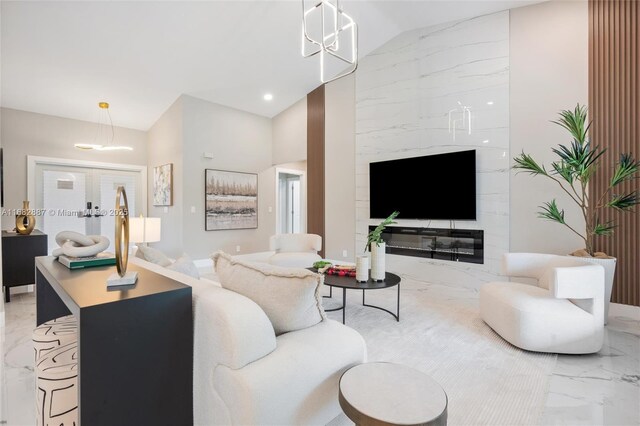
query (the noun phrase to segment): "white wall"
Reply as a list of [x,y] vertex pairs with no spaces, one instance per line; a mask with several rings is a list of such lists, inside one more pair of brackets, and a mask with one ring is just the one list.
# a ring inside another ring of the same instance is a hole
[[276,116],[272,118],[273,134],[273,155],[272,162],[274,165],[293,162],[304,161],[307,159],[307,100],[305,96],[304,98]]
[[[183,130],[183,121],[182,98],[178,98],[148,131],[148,154],[147,158],[148,172],[148,217],[161,217],[162,241],[150,244],[174,257],[180,256],[183,251],[183,226],[182,228],[184,191]],[[153,185],[154,167],[173,162],[173,206],[159,207],[153,206]]]
[[[355,165],[355,74],[348,76],[327,84],[325,88],[325,257],[332,259],[344,259],[350,261],[355,261],[355,176],[353,172]],[[347,252],[346,257],[343,256],[343,251]],[[358,252],[363,250],[358,246]]]
[[[149,131],[149,211],[155,216],[162,218],[162,241],[151,245],[177,257],[185,253],[195,259],[202,259],[219,250],[237,254],[236,247],[240,246],[239,254],[267,250],[269,237],[275,232],[275,213],[268,210],[275,202],[275,168],[271,166],[272,138],[271,120],[266,118],[216,104],[183,94]],[[205,169],[217,169],[258,174],[258,228],[245,230],[205,231],[205,200],[204,189]],[[153,167],[168,163],[174,163],[174,206],[166,208],[152,206],[153,182]],[[204,152],[213,153],[213,159],[204,158]]]
[[[183,154],[184,158],[183,207],[184,251],[196,258],[203,258],[219,249],[236,254],[236,246],[240,246],[240,253],[246,253],[267,250],[269,238],[275,231],[275,213],[267,208],[275,203],[275,172],[272,167],[272,128],[270,119],[188,96],[183,96]],[[258,229],[218,231],[205,231],[204,202],[204,176],[206,168],[252,173],[258,173]],[[206,159],[202,156],[205,151],[214,153],[214,159]],[[195,206],[195,214],[191,211]]]
[[[93,151],[81,150],[74,147],[75,143],[92,143],[96,134],[96,123],[87,122],[17,110],[1,108],[2,124],[1,133],[4,158],[4,172],[5,208],[21,208],[23,200],[27,200],[27,159],[28,155],[125,164],[147,165],[147,133],[137,130],[115,127],[115,143],[133,147],[133,151]],[[3,217],[2,229],[13,229],[15,224],[12,218]]]
[[[483,265],[432,260],[423,258],[388,255],[389,268],[402,273],[411,274],[427,281],[459,286],[477,287],[481,282],[496,279],[500,272],[501,257],[509,248],[509,64],[509,13],[503,12],[434,26],[404,33],[384,45],[362,60],[356,78],[356,247],[364,247],[369,225],[378,224],[379,220],[369,220],[369,162],[473,149],[477,152],[477,221],[455,221],[455,228],[484,229],[485,248]],[[457,107],[458,101],[472,109],[473,129],[470,135],[463,131],[457,131],[455,140],[448,129],[448,112]],[[450,228],[449,221],[431,221],[403,220],[401,211],[398,224],[406,226]],[[439,182],[421,182],[418,190],[424,202],[429,202],[429,186]]]
[[[561,109],[572,109],[577,103],[586,104],[588,100],[588,1],[554,1],[511,10],[510,30],[511,85],[510,89],[511,127],[511,152],[513,157],[523,151],[532,154],[535,159],[548,165],[557,158],[550,149],[560,143],[567,144],[571,142],[566,131],[549,121],[554,120]],[[584,246],[583,241],[561,225],[537,218],[538,206],[555,198],[560,208],[564,208],[567,222],[575,224],[579,230],[585,226],[579,210],[565,193],[554,183],[543,178],[512,172],[511,181],[510,250],[566,254]]]

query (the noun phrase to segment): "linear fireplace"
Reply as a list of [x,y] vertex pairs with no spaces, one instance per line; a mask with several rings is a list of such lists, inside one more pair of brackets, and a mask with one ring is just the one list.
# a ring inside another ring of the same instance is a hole
[[[484,230],[423,228],[413,227],[387,227],[381,236],[386,243],[386,252],[393,254],[462,262],[484,264]],[[376,226],[370,226],[369,231],[373,230]]]

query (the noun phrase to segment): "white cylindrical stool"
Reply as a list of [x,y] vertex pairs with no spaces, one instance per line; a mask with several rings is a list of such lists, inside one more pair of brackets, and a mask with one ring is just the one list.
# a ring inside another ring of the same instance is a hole
[[64,345],[77,341],[78,327],[76,318],[72,315],[68,315],[44,323],[38,326],[34,331],[32,336],[35,353],[35,361],[50,351]]
[[35,368],[36,376],[36,409],[38,426],[74,426],[78,424],[78,387],[77,378],[78,374],[77,341],[56,348],[47,352],[37,360]]

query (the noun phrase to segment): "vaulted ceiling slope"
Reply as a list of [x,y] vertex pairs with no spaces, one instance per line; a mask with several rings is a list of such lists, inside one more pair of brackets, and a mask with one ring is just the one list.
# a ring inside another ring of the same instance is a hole
[[[300,54],[301,1],[235,1],[198,2],[176,1],[143,1],[131,2],[109,1],[1,1],[1,105],[6,107],[90,121],[97,119],[97,100],[110,101],[115,125],[146,131],[179,95],[185,94],[268,117],[276,115],[319,85],[319,67],[317,59],[303,59]],[[537,2],[524,0],[478,1],[341,1],[360,26],[360,57],[404,31],[443,22],[471,17]],[[265,102],[261,97],[268,92],[274,95],[272,102]]]

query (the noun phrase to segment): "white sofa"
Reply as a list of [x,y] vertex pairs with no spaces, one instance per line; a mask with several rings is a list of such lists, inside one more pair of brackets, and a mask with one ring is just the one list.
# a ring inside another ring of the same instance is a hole
[[319,425],[327,423],[341,413],[338,401],[338,382],[342,373],[352,366],[365,362],[366,348],[363,338],[354,330],[335,321],[327,320],[308,328],[276,336],[271,323],[262,309],[251,300],[237,293],[224,289],[214,281],[203,279],[198,280],[136,258],[130,258],[131,262],[191,286],[193,290],[194,318],[194,419],[195,425]]
[[599,265],[590,264],[571,257],[529,253],[508,253],[503,257],[503,273],[509,276],[532,278],[538,281],[535,285],[512,282],[492,282],[482,286],[480,292],[480,310],[483,320],[494,330],[506,340],[516,346],[530,351],[573,354],[597,353],[603,346],[604,284],[604,268]]
[[313,263],[322,259],[317,253],[322,250],[322,237],[315,234],[277,234],[270,237],[270,251],[276,252],[267,260],[270,264],[283,267],[293,267],[306,268],[311,267]]

